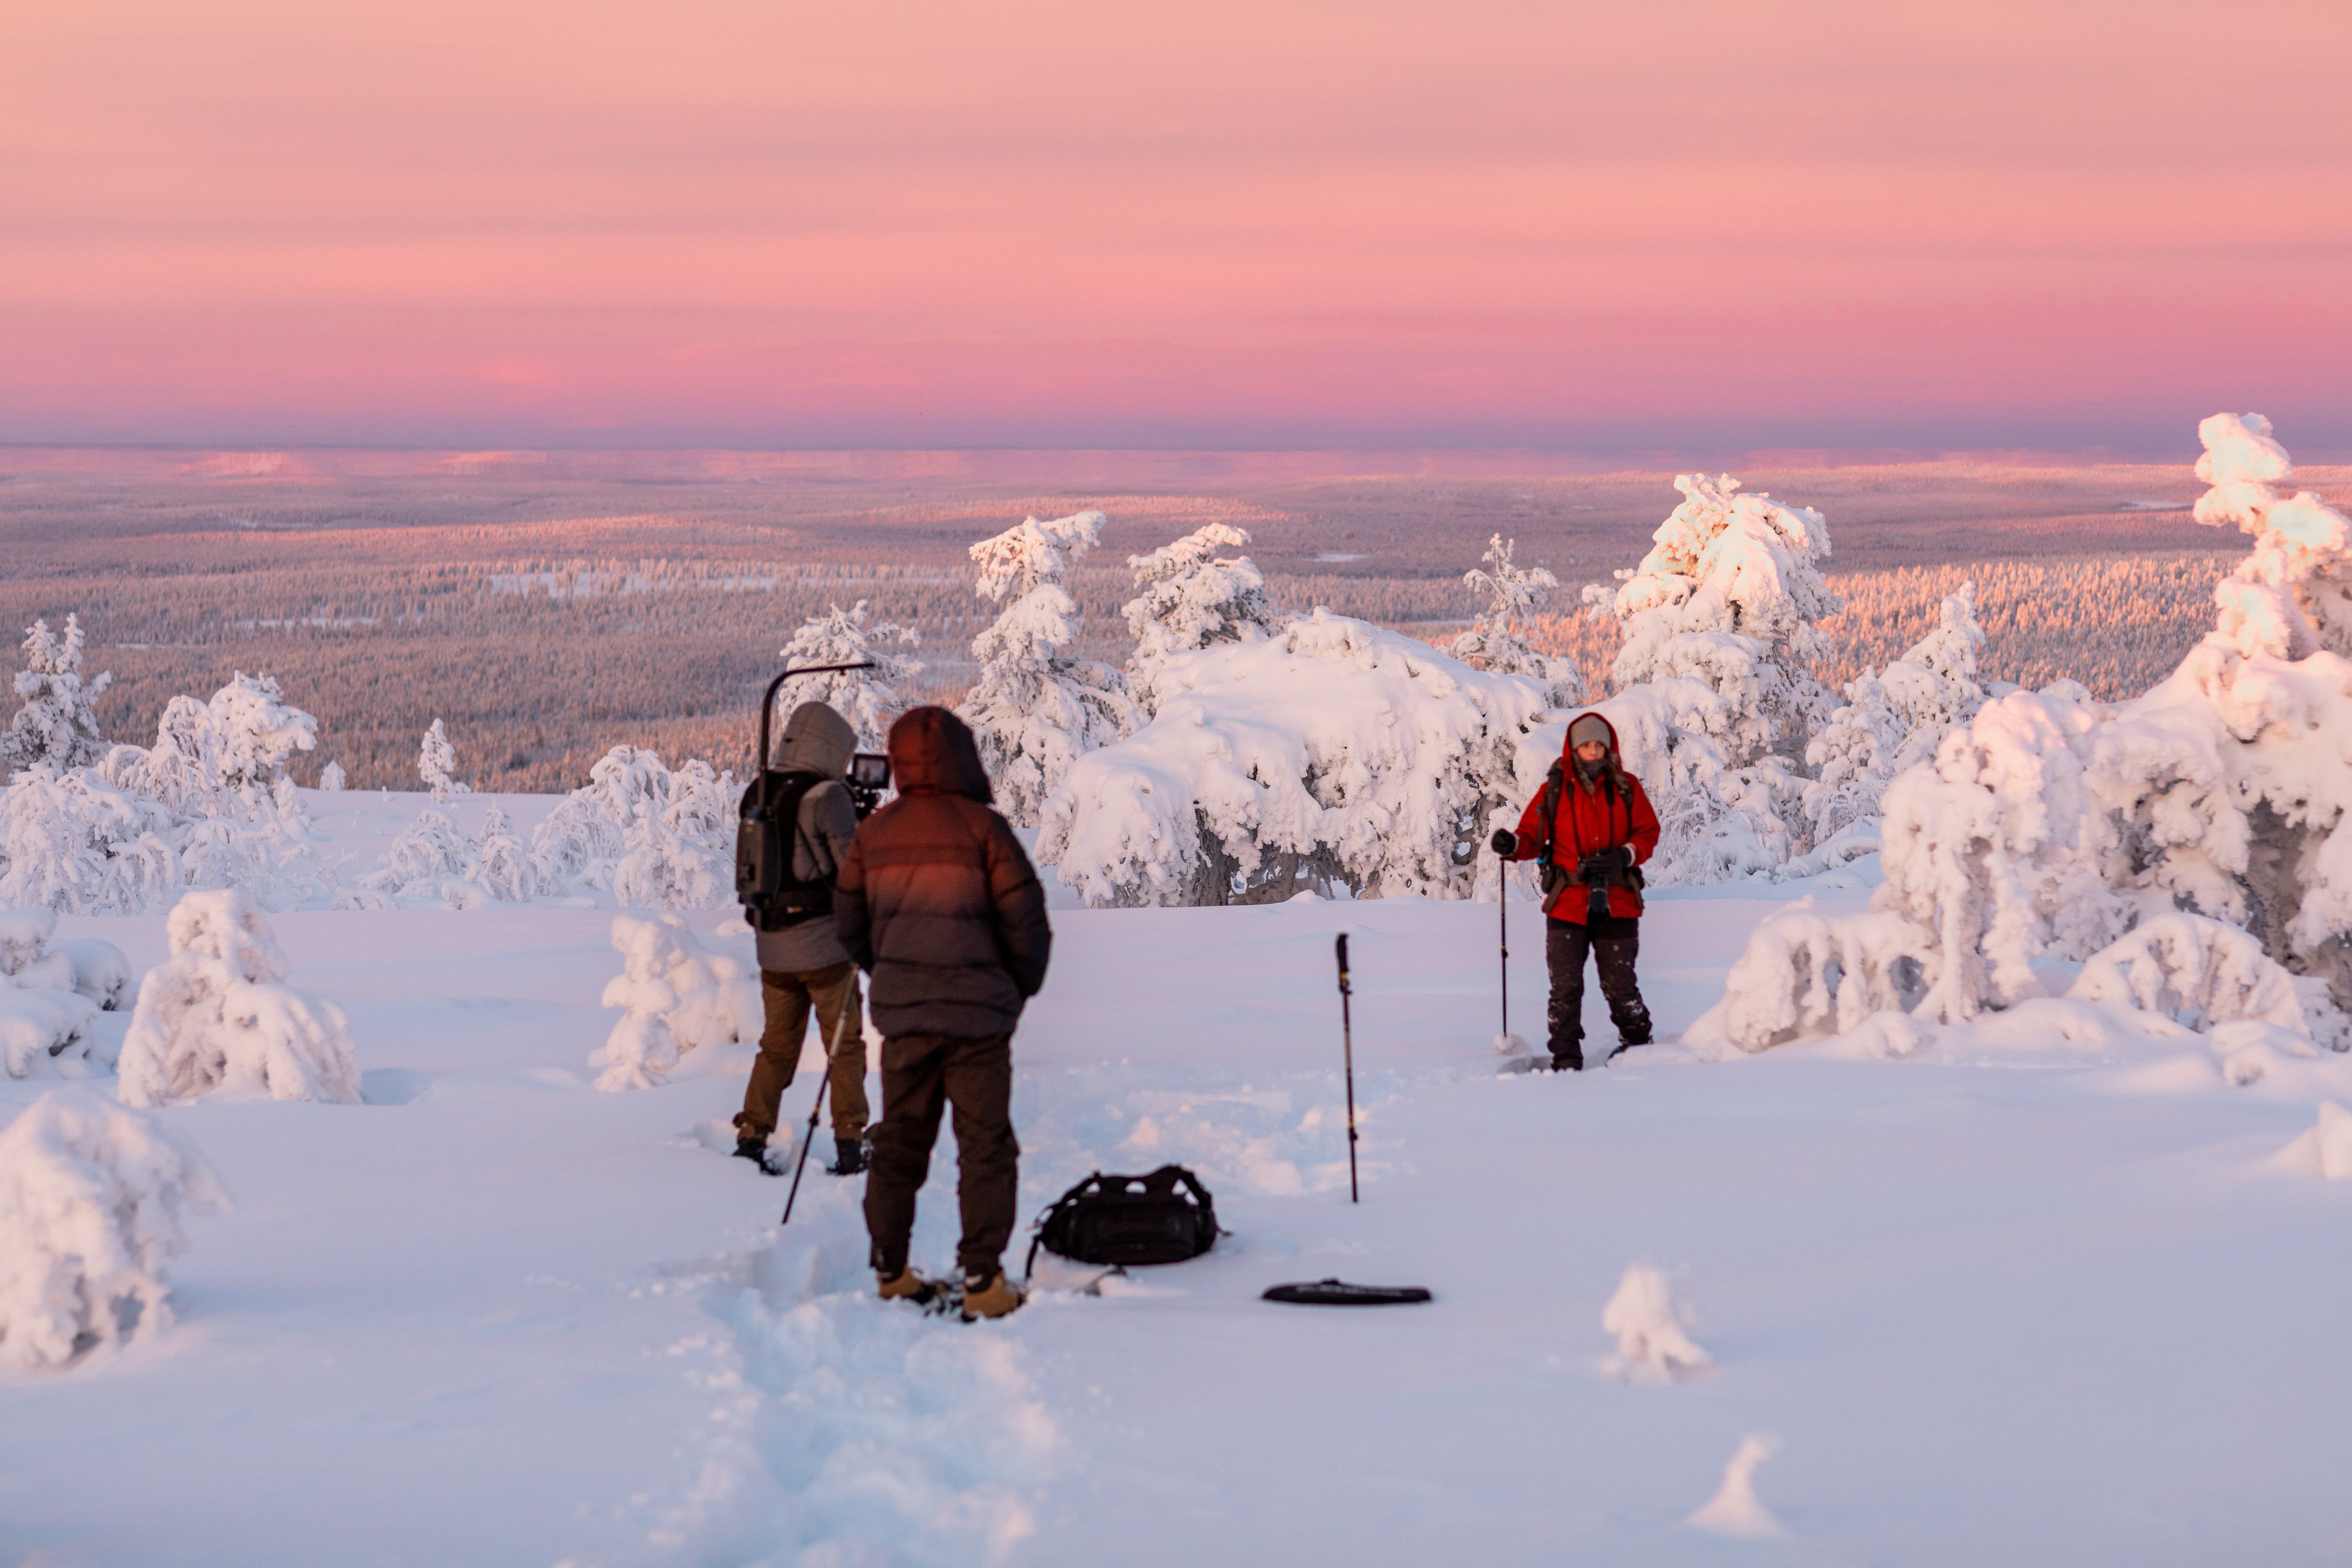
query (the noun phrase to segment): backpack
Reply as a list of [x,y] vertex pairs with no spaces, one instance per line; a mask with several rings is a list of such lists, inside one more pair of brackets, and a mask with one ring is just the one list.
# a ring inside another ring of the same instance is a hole
[[746,791],[739,809],[735,881],[737,899],[744,905],[747,921],[761,931],[777,931],[832,913],[833,889],[830,877],[803,880],[793,876],[794,845],[804,842],[799,824],[801,804],[811,790],[827,780],[815,772],[762,770]]
[[1181,1262],[1209,1251],[1220,1233],[1210,1194],[1190,1170],[1170,1163],[1144,1176],[1094,1173],[1067,1191],[1041,1215],[1024,1270],[1033,1267],[1039,1247],[1076,1261],[1103,1265],[1150,1265]]

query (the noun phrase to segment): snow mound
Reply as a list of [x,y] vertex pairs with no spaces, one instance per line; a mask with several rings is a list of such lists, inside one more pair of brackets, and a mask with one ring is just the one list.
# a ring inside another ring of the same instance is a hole
[[1685,1031],[1684,1043],[1697,1046],[1725,1043],[1753,1053],[1796,1039],[1847,1034],[1882,1012],[1906,1013],[1921,997],[1931,955],[1916,927],[1895,916],[1876,912],[1829,917],[1802,906],[1761,922],[1727,977],[1725,995]]
[[2352,1177],[2352,1113],[2333,1100],[2326,1100],[2318,1106],[2316,1125],[2294,1140],[2276,1158],[2282,1167],[2334,1180]]
[[1747,1435],[1727,1467],[1723,1481],[1714,1498],[1686,1517],[1685,1523],[1692,1527],[1727,1536],[1758,1539],[1786,1535],[1785,1528],[1762,1504],[1753,1487],[1754,1471],[1778,1450],[1779,1440],[1767,1435]]
[[223,1089],[257,1098],[360,1103],[360,1081],[347,1018],[334,1004],[284,984],[289,964],[259,908],[240,889],[186,894],[173,909],[166,925],[172,958],[144,977],[119,1063],[121,1098],[131,1106],[158,1106]]
[[167,1265],[184,1247],[182,1215],[226,1208],[226,1196],[205,1165],[149,1118],[121,1109],[85,1090],[68,1089],[46,1093],[0,1134],[0,1363],[20,1370],[62,1366],[89,1348],[158,1331],[169,1322]]
[[56,914],[47,909],[0,910],[0,1068],[10,1078],[22,1079],[50,1072],[73,1078],[86,1071],[84,1048],[99,1012],[118,1005],[128,973],[128,961],[115,945],[96,938],[52,947]]
[[1671,1383],[1704,1375],[1712,1364],[1707,1354],[1687,1336],[1692,1318],[1686,1305],[1677,1300],[1666,1277],[1653,1266],[1639,1264],[1629,1267],[1601,1314],[1601,1328],[1618,1337],[1618,1350],[1607,1365],[1612,1374],[1631,1382]]
[[2150,920],[2092,957],[2067,993],[2069,998],[2119,1003],[2173,1017],[2186,1026],[2210,1032],[2216,1025],[2251,1020],[2270,1023],[2308,1037],[2309,1030],[2294,976],[2263,954],[2257,940],[2234,926],[2197,915],[2177,912]]
[[603,1068],[594,1087],[608,1091],[652,1088],[664,1081],[683,1053],[703,1045],[757,1042],[765,1022],[751,934],[738,922],[722,928],[714,952],[687,930],[681,918],[672,915],[652,920],[624,916],[614,919],[611,942],[623,958],[624,973],[606,984],[602,1005],[625,1009],[604,1046],[589,1055],[590,1065]]

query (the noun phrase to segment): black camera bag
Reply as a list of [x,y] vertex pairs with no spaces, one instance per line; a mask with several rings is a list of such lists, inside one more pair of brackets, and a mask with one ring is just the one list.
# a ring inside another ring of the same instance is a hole
[[1210,1193],[1189,1169],[1170,1163],[1146,1175],[1093,1174],[1066,1192],[1041,1215],[1028,1260],[1032,1267],[1039,1247],[1074,1261],[1108,1266],[1154,1265],[1183,1261],[1209,1251],[1220,1233]]

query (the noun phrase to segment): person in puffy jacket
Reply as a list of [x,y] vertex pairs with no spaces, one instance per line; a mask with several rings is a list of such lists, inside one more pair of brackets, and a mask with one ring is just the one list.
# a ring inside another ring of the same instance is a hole
[[835,904],[842,942],[871,978],[870,1012],[883,1036],[883,1118],[874,1126],[866,1212],[880,1295],[928,1300],[936,1288],[908,1268],[909,1235],[943,1111],[952,1108],[959,1156],[963,1310],[971,1317],[998,1317],[1020,1305],[1021,1294],[1004,1277],[1001,1258],[1016,1225],[1018,1144],[1010,1118],[1012,1036],[1026,1001],[1044,985],[1051,943],[1044,890],[1017,837],[990,805],[992,795],[971,730],[944,708],[910,710],[894,724],[887,744],[898,796],[862,824],[841,869]]
[[[865,1084],[866,1059],[856,965],[839,938],[835,916],[826,912],[755,933],[765,1024],[741,1110],[735,1120],[738,1155],[765,1164],[770,1138],[776,1130],[781,1097],[794,1077],[813,1007],[826,1048],[836,1157],[831,1173],[848,1176],[864,1168],[863,1140],[869,1114]],[[856,731],[845,719],[822,701],[797,706],[785,724],[772,765],[778,772],[812,773],[821,780],[802,795],[794,826],[793,877],[802,880],[832,880],[846,855],[858,826],[853,801],[843,781],[856,744]]]
[[1640,782],[1622,766],[1614,728],[1601,714],[1587,711],[1570,721],[1563,752],[1538,796],[1528,804],[1516,831],[1497,829],[1491,847],[1507,860],[1538,859],[1544,867],[1547,963],[1549,975],[1549,1045],[1555,1070],[1582,1070],[1584,968],[1590,953],[1620,1037],[1619,1050],[1650,1043],[1653,1025],[1635,977],[1643,898],[1637,868],[1655,852],[1660,824]]

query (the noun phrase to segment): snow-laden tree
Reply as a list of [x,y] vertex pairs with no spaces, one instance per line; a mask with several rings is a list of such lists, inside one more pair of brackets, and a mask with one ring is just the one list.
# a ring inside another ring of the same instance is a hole
[[1834,701],[1808,668],[1823,648],[1816,623],[1843,605],[1821,574],[1831,544],[1822,514],[1740,491],[1729,476],[1680,475],[1674,482],[1685,499],[1654,533],[1653,548],[1637,568],[1617,573],[1618,586],[1585,589],[1591,613],[1618,618],[1624,637],[1611,674],[1617,691],[1609,710],[1641,744],[1627,746],[1627,761],[1651,791],[1664,830],[1651,880],[1661,883],[1696,882],[1778,868],[1803,847],[1811,828],[1802,813],[1802,778],[1795,766],[1813,730],[1829,716]]
[[1885,788],[1895,776],[1932,758],[1944,735],[1972,719],[1986,696],[1977,679],[1977,655],[1985,638],[1975,615],[1975,584],[1965,583],[1941,605],[1937,627],[1882,671],[1866,671],[1845,687],[1845,701],[1807,746],[1806,760],[1816,774],[1803,788],[1804,805],[1817,846],[1863,820],[1877,816]]
[[185,1248],[184,1216],[227,1208],[228,1196],[201,1159],[152,1118],[126,1110],[89,1090],[68,1088],[46,1092],[0,1133],[0,1363],[18,1372],[64,1366],[89,1350],[160,1332],[171,1321],[168,1266]]
[[358,1103],[361,1085],[348,1020],[333,1003],[285,984],[289,963],[258,905],[239,889],[188,893],[173,908],[165,930],[172,957],[144,977],[119,1063],[121,1098],[129,1105],[158,1106],[223,1089],[256,1098]]
[[331,793],[345,791],[347,785],[347,773],[338,762],[331,760],[326,763],[320,775],[319,790]]
[[338,896],[338,908],[353,909],[393,907],[468,909],[482,907],[494,900],[492,890],[471,877],[480,858],[481,847],[446,812],[427,808],[393,841],[381,863]]
[[248,676],[240,671],[205,704],[211,756],[221,785],[233,790],[255,785],[268,791],[286,776],[286,765],[293,752],[315,749],[318,722],[313,716],[286,702],[278,680],[268,675]]
[[733,836],[742,785],[703,761],[690,759],[673,771],[652,751],[617,745],[591,769],[591,783],[562,799],[534,832],[531,859],[541,890],[555,892],[573,884],[610,889],[623,904],[669,910],[717,907],[733,896]]
[[1225,523],[1212,523],[1151,552],[1128,558],[1138,593],[1121,610],[1138,643],[1129,670],[1129,686],[1142,717],[1157,711],[1154,681],[1162,664],[1171,656],[1226,643],[1256,641],[1277,632],[1285,621],[1266,594],[1263,576],[1248,557],[1218,558],[1218,549],[1244,547],[1251,542],[1247,531]]
[[1040,806],[1077,757],[1124,735],[1133,717],[1133,701],[1119,673],[1100,663],[1076,659],[1066,652],[1077,637],[1080,611],[1061,582],[1068,569],[1098,542],[1105,514],[1089,510],[1046,521],[1033,518],[971,548],[982,596],[1004,606],[997,620],[976,637],[971,647],[981,671],[958,712],[972,729],[1001,810],[1017,826],[1036,826]]
[[104,751],[91,703],[111,685],[111,673],[101,673],[85,682],[82,672],[85,635],[75,615],[68,614],[62,635],[52,633],[45,620],[37,620],[21,644],[27,668],[15,677],[15,690],[24,702],[6,731],[0,733],[0,775],[45,763],[61,772],[94,763]]
[[787,668],[872,662],[872,669],[835,672],[787,680],[778,700],[785,714],[801,702],[816,701],[831,707],[855,728],[859,750],[880,751],[889,724],[902,708],[898,688],[922,671],[923,663],[895,649],[919,646],[918,629],[870,619],[866,600],[858,600],[848,611],[832,604],[824,614],[810,616],[779,652]]
[[1528,676],[1545,683],[1551,706],[1564,709],[1583,703],[1589,694],[1581,672],[1572,658],[1545,655],[1531,648],[1526,641],[1526,622],[1549,594],[1559,585],[1555,575],[1541,567],[1521,568],[1512,561],[1517,541],[1495,534],[1482,560],[1486,566],[1465,574],[1465,584],[1488,599],[1486,610],[1450,645],[1450,655],[1475,668],[1501,674]]
[[1037,857],[1093,904],[1221,903],[1286,897],[1304,887],[1343,883],[1363,896],[1469,897],[1475,884],[1476,845],[1496,807],[1515,803],[1514,756],[1527,730],[1542,719],[1547,693],[1538,680],[1478,671],[1417,640],[1318,608],[1263,641],[1231,643],[1168,658],[1159,679],[1160,715],[1128,739],[1078,757],[1045,804]]
[[[2156,941],[2137,929],[2182,913],[2242,929],[2266,959],[2291,975],[2310,1037],[2352,1045],[2352,757],[2342,738],[2352,733],[2352,523],[2309,492],[2281,500],[2272,487],[2292,468],[2260,416],[2220,415],[2202,422],[2200,473],[2214,488],[2198,506],[2200,521],[2237,523],[2255,533],[2254,550],[2217,589],[2218,625],[2157,688],[2113,710],[2055,691],[2004,695],[1943,738],[1932,761],[1898,775],[1885,792],[1884,882],[1872,900],[1920,969],[1915,1013],[1953,1023],[2042,994],[2032,965],[2045,956],[2086,962],[2085,974],[2114,973],[2113,999],[2190,994],[2173,982],[2133,978],[2233,964],[2242,988],[2267,984],[2236,945],[2189,926]],[[1766,1018],[1785,1010],[1763,993],[1790,984],[1789,965],[1742,962],[1722,1007]],[[1772,1040],[1728,1036],[1753,1049]]]
[[454,795],[469,793],[471,787],[455,779],[456,755],[442,720],[436,717],[422,739],[418,761],[419,777],[437,805]]

